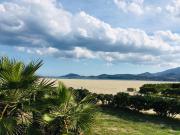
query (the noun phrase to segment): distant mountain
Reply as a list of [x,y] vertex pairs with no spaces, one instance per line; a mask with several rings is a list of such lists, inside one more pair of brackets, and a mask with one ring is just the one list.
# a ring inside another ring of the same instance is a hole
[[143,73],[137,75],[141,76],[152,76],[154,74],[147,72]]
[[165,75],[173,74],[176,75],[180,75],[180,67],[176,67],[178,68],[169,69],[165,71],[155,73],[155,75],[162,75],[160,76]]
[[179,82],[180,78],[180,67],[176,67],[178,68],[169,69],[165,71],[161,72],[154,73],[154,76],[164,78],[166,80],[178,80]]
[[176,67],[178,68],[169,69],[161,72],[153,73],[151,73],[147,72],[139,74],[117,74],[111,75],[107,74],[103,74],[95,76],[83,76],[76,74],[72,73],[62,76],[58,77],[60,78],[77,79],[108,79],[125,80],[148,80],[165,81],[180,81],[180,67]]
[[68,79],[75,78],[81,78],[83,77],[77,74],[72,73],[68,74],[60,77],[63,78],[70,78]]

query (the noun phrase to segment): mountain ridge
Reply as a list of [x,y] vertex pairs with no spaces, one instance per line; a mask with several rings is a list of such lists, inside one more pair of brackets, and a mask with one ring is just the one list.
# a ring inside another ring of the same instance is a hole
[[108,74],[93,75],[89,76],[82,76],[78,74],[73,73],[69,73],[69,74],[57,77],[58,78],[75,79],[104,79],[121,80],[144,80],[161,81],[180,81],[180,67],[175,67],[177,68],[174,68],[159,72],[155,73],[146,72],[139,74],[112,74],[114,75]]

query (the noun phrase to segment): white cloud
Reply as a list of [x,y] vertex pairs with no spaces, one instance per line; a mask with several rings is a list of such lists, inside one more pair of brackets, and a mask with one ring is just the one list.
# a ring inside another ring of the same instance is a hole
[[172,45],[176,45],[179,46],[180,44],[180,34],[176,33],[172,33],[172,32],[168,30],[169,31],[156,31],[155,33],[156,37],[158,37],[164,40],[165,41],[166,41],[172,44]]
[[180,56],[179,54],[167,54],[157,55],[153,55],[138,53],[127,53],[111,52],[93,51],[86,49],[87,48],[75,47],[74,49],[65,51],[59,50],[55,48],[50,47],[46,48],[32,48],[20,47],[16,47],[17,50],[28,53],[32,54],[45,55],[49,55],[53,56],[57,58],[64,58],[83,59],[97,59],[106,61],[109,64],[111,64],[115,62],[119,62],[135,64],[142,65],[153,65],[158,66],[175,67],[179,66],[180,60],[176,58]]
[[130,2],[129,2],[125,0],[114,0],[114,2],[118,7],[118,8],[127,13],[128,12],[130,12],[138,15],[142,15],[143,13],[143,0],[133,0]]
[[95,58],[95,55],[94,57],[93,52],[85,48],[75,47],[73,51],[73,54],[75,54],[76,58]]
[[56,48],[50,47],[44,48],[46,47],[42,48],[37,48],[21,47],[15,47],[15,49],[19,51],[28,53],[32,54],[43,55],[51,55],[56,57],[71,58],[75,58],[79,59],[86,58],[90,59],[95,58],[95,54],[94,56],[95,53],[85,48],[76,47],[72,50],[68,50],[64,51],[63,49],[63,51]]
[[3,5],[1,3],[0,5],[0,12],[5,12],[5,9]]
[[146,5],[145,6],[144,0],[114,0],[114,2],[118,8],[122,11],[126,13],[130,13],[132,14],[139,15],[137,16],[143,15],[147,13],[154,14],[161,13],[162,9],[160,6]]
[[180,0],[173,0],[171,3],[166,6],[166,8],[167,12],[174,16],[175,17],[180,17]]
[[114,0],[114,4],[122,11],[125,13],[129,13],[140,16],[144,15],[148,16],[155,15],[159,14],[161,18],[164,17],[166,17],[170,19],[174,19],[171,17],[179,18],[180,16],[180,0],[172,0],[166,1],[164,0],[164,2],[163,4],[155,5],[148,4],[143,0]]
[[[84,12],[80,12],[79,14],[75,15],[74,20],[72,21],[74,25],[73,28],[74,28],[72,33],[73,33],[75,37],[80,39],[84,46],[90,49],[100,51],[118,51],[122,52],[126,51],[133,52],[137,52],[156,53],[167,52],[171,51],[175,51],[173,47],[159,38],[154,35],[150,35],[146,34],[147,33],[142,30],[129,28],[129,29],[116,28],[112,28],[110,25],[95,18],[89,15]],[[79,29],[83,30],[86,36],[82,35],[82,30],[80,33]],[[81,46],[81,43],[77,44]],[[100,47],[103,45],[105,47]]]
[[143,8],[143,0],[133,0],[130,2],[129,2],[125,0],[114,0],[114,2],[118,7],[118,8],[122,10],[122,11],[128,13],[126,12],[130,12],[137,15],[142,15],[144,11],[143,10],[144,6]]
[[15,47],[16,50],[23,52],[31,53],[31,54],[46,55],[53,55],[59,53],[59,50],[55,48],[51,47],[43,48],[35,48],[21,47]]
[[[54,0],[14,0],[10,2],[2,2],[0,5],[0,44],[12,46],[16,46],[17,50],[40,55],[51,55],[56,57],[69,58],[77,58],[102,59],[111,62],[115,61],[132,63],[135,64],[156,64],[169,62],[164,57],[169,57],[172,55],[180,53],[179,38],[179,33],[173,33],[170,31],[158,31],[153,34],[148,34],[144,31],[140,29],[126,28],[114,28],[109,24],[102,21],[90,15],[83,11],[75,14],[70,13],[64,9]],[[143,5],[143,0],[133,0],[133,2],[127,3],[121,0],[115,2],[121,2],[122,6],[132,7],[127,10],[133,12],[138,11],[139,15],[143,13],[143,10],[151,10]],[[171,63],[177,63],[177,61],[171,61]],[[137,10],[133,11],[133,6]]]

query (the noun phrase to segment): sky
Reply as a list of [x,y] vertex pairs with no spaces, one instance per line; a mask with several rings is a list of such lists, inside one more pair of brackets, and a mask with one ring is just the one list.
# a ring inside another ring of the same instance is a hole
[[156,72],[180,66],[180,0],[0,0],[0,56],[6,56],[22,60],[27,63],[33,60],[42,59],[44,64],[37,74],[49,76],[58,76],[70,73],[75,73],[83,75],[113,74],[126,73],[131,73],[136,74],[146,72]]

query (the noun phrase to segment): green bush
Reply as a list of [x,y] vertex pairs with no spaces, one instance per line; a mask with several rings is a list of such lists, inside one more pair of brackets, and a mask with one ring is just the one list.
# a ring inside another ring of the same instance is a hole
[[129,99],[130,95],[127,93],[120,92],[118,93],[114,96],[113,105],[118,108],[120,107],[121,108],[128,107],[129,105]]
[[177,101],[179,100],[173,99],[170,101],[169,113],[170,113],[172,117],[177,116],[175,115],[180,114],[180,102]]
[[129,102],[131,106],[130,105],[131,108],[137,110],[135,111],[147,110],[151,109],[152,102],[152,98],[148,96],[144,96],[136,95],[134,96],[130,96],[129,98]]
[[[157,115],[164,116],[168,116],[173,117],[180,113],[180,100],[179,102],[178,98],[174,98],[172,97],[178,96],[180,91],[179,85],[180,84],[144,84],[140,89],[140,93],[145,95],[129,95],[128,93],[120,92],[115,95],[109,94],[98,94],[94,93],[92,94],[95,98],[96,103],[100,101],[102,104],[100,105],[107,105],[111,107],[122,108],[127,108],[132,109],[138,111],[146,111],[151,110],[151,109],[155,111]],[[78,89],[74,91],[76,91],[78,99],[80,100],[86,96],[92,93],[85,89]],[[166,98],[160,95],[168,95],[168,99],[166,96]]]
[[140,87],[139,93],[144,94],[157,94],[158,92],[158,90],[154,87],[148,87],[142,86],[144,87]]
[[154,97],[152,101],[152,109],[158,114],[156,115],[165,116],[170,116],[170,110],[171,102],[167,99],[160,98],[158,97]]
[[170,88],[172,89],[167,89],[161,92],[162,95],[165,95],[168,96],[166,95],[171,96],[180,96],[180,88]]
[[174,117],[175,115],[180,114],[180,101],[177,99],[169,98],[165,98],[157,96],[153,96],[147,95],[149,96],[135,95],[129,95],[128,93],[124,93],[120,92],[115,95],[113,101],[111,105],[112,105],[117,108],[127,108],[132,109],[138,111],[146,111],[151,109],[155,111],[157,115],[164,116],[170,116]]
[[107,105],[111,105],[113,101],[114,97],[112,94],[105,94],[104,97],[105,100]]
[[160,95],[164,95],[168,96],[166,95],[171,96],[172,94],[173,98],[175,96],[179,96],[180,94],[180,83],[169,83],[165,84],[145,84],[141,87],[140,88],[139,93],[142,94],[147,94],[145,95],[149,94],[149,95],[153,94],[156,95],[154,94],[158,95],[156,94]]
[[[75,95],[76,101],[80,101],[87,96],[91,94],[87,89],[74,89],[75,94],[76,96]],[[73,89],[73,88],[72,87],[72,89]]]
[[171,83],[171,88],[180,88],[180,83],[173,83],[172,85]]

